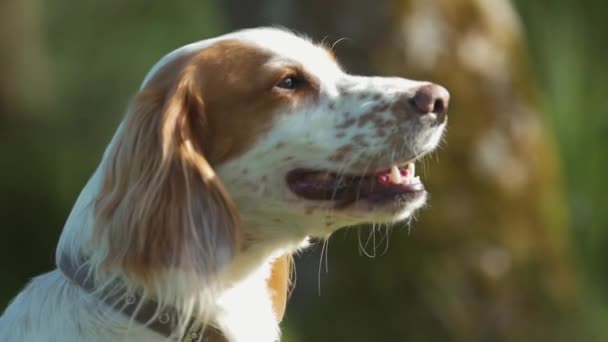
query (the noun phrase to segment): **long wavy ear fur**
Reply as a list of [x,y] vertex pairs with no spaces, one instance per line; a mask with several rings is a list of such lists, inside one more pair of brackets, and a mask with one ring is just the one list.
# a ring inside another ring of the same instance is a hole
[[105,255],[101,256],[100,264],[102,268],[117,271],[140,284],[154,281],[160,273],[168,270],[201,273],[209,275],[230,260],[238,244],[238,218],[235,206],[203,153],[204,146],[205,116],[203,99],[192,75],[187,70],[170,90],[156,89],[152,87],[144,88],[133,100],[120,130],[117,141],[107,160],[101,190],[95,202],[94,243],[104,247]]

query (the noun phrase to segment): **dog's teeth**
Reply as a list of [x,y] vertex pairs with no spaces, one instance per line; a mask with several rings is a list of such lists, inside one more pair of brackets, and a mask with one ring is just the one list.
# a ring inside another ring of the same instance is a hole
[[394,184],[401,184],[402,182],[402,177],[400,172],[397,166],[395,166],[395,165],[391,167],[390,177],[390,181]]
[[412,161],[411,163],[409,163],[407,167],[409,172],[408,173],[409,176],[412,177],[415,175],[415,165]]

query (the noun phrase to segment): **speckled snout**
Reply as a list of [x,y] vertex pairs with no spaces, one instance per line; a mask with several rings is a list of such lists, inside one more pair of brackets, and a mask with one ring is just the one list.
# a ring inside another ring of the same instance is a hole
[[448,91],[443,87],[434,83],[413,81],[401,78],[363,77],[349,75],[343,80],[337,96],[329,100],[327,107],[334,118],[333,127],[338,144],[329,158],[330,162],[338,163],[354,170],[370,169],[412,159],[433,149],[438,142],[446,122],[450,96]]

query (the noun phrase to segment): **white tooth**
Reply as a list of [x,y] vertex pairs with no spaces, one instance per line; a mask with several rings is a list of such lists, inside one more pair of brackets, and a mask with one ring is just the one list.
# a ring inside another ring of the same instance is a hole
[[392,166],[391,169],[390,179],[392,183],[397,184],[403,183],[402,182],[402,177],[400,172],[397,166]]
[[412,162],[408,164],[408,168],[409,172],[408,173],[409,177],[413,177],[415,174],[415,164]]
[[415,184],[421,183],[421,181],[419,177],[420,176],[416,176],[412,178],[412,183]]

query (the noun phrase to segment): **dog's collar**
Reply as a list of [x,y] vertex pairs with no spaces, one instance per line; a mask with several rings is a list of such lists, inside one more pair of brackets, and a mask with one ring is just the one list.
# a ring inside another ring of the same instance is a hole
[[[160,314],[158,314],[158,303],[153,300],[142,298],[138,293],[129,293],[124,287],[118,286],[109,286],[110,290],[99,291],[95,286],[94,280],[87,263],[82,261],[83,259],[76,260],[66,255],[62,255],[59,260],[57,265],[59,269],[67,279],[87,292],[96,296],[106,304],[112,308],[120,312],[126,316],[154,331],[168,338],[176,336],[177,322],[178,315],[176,309],[170,306],[165,306]],[[214,327],[205,325],[193,319],[189,322],[185,334],[178,341],[185,342],[205,341],[208,337],[220,334]]]

